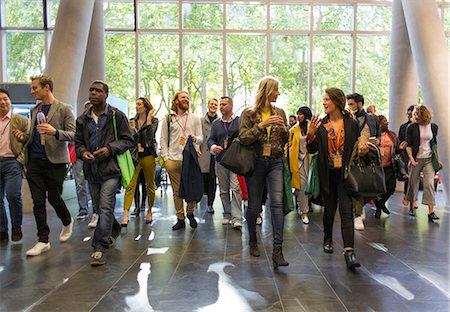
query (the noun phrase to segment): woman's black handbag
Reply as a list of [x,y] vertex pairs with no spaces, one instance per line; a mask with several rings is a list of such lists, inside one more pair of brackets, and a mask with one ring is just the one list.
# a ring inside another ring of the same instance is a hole
[[392,164],[396,177],[397,180],[400,181],[407,181],[408,179],[408,175],[407,168],[405,164],[402,159],[400,154],[394,154],[392,158]]
[[257,156],[256,151],[254,145],[243,145],[236,137],[232,142],[225,152],[221,160],[220,159],[220,164],[234,173],[238,175],[245,176],[251,175],[255,168]]
[[368,198],[373,198],[386,193],[385,176],[382,166],[380,149],[373,144],[369,143],[369,151],[367,155],[359,158],[358,151],[357,141],[353,150],[350,162],[346,169],[345,176],[346,189],[349,195]]

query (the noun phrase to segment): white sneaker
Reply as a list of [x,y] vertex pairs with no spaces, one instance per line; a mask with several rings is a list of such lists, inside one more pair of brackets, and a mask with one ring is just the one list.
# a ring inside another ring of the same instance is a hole
[[242,229],[242,225],[241,221],[237,220],[232,223],[233,227],[233,229],[240,230]]
[[59,238],[60,242],[65,242],[72,236],[73,228],[74,221],[72,217],[69,225],[63,227],[61,231],[60,236]]
[[263,214],[259,213],[256,220],[256,225],[261,225],[263,220],[262,219],[262,215]]
[[222,220],[222,224],[225,225],[226,225],[230,224],[230,220],[226,218],[225,218]]
[[29,256],[35,256],[39,255],[43,252],[49,251],[51,247],[50,248],[50,243],[48,243],[38,242],[35,246],[26,252],[26,255]]
[[98,214],[94,213],[93,212],[90,223],[88,224],[88,228],[95,228],[97,225],[99,217]]
[[310,221],[307,214],[305,213],[303,213],[301,217],[302,222],[305,224],[309,224],[310,222]]
[[362,231],[364,230],[364,224],[361,216],[354,218],[354,226],[355,230]]
[[361,217],[362,217],[362,221],[365,221],[366,219],[366,215],[364,207],[363,206]]

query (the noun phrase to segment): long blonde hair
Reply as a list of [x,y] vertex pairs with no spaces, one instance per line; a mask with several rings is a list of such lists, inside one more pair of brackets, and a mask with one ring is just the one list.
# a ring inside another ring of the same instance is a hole
[[259,80],[257,85],[256,96],[255,96],[252,110],[255,113],[262,110],[265,106],[271,104],[268,98],[270,94],[279,89],[279,81],[275,78],[271,76],[266,76]]

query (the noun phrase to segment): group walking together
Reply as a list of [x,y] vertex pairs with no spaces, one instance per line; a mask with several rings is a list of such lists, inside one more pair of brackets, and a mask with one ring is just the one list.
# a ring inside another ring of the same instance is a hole
[[[312,203],[323,205],[323,252],[333,253],[333,228],[335,213],[339,208],[345,263],[350,270],[360,266],[354,250],[354,230],[364,230],[364,205],[370,201],[376,206],[375,219],[390,213],[385,203],[395,191],[397,180],[406,180],[403,204],[409,207],[409,216],[416,217],[419,182],[423,185],[422,205],[428,205],[428,218],[431,223],[440,218],[435,213],[435,174],[441,167],[437,145],[438,126],[432,122],[431,112],[425,105],[408,107],[408,121],[400,127],[398,136],[389,129],[387,118],[376,114],[375,107],[364,109],[364,97],[357,93],[346,95],[338,88],[326,88],[323,97],[323,119],[315,114],[306,106],[302,106],[288,120],[284,110],[274,105],[280,93],[280,81],[268,75],[258,82],[252,106],[245,109],[240,116],[235,115],[233,98],[229,96],[209,100],[206,115],[200,118],[191,112],[188,92],[180,91],[173,96],[170,111],[160,122],[149,99],[143,97],[136,99],[136,116],[130,119],[121,111],[107,103],[109,88],[105,81],[93,81],[89,89],[89,98],[84,111],[75,120],[71,106],[56,99],[53,94],[53,79],[45,74],[31,78],[31,91],[37,102],[30,114],[30,119],[12,112],[8,90],[0,89],[0,233],[1,243],[9,241],[8,218],[11,224],[11,241],[22,240],[22,174],[26,177],[31,192],[38,239],[37,244],[26,252],[26,256],[37,256],[51,249],[47,221],[46,199],[53,208],[63,225],[59,238],[61,244],[69,240],[73,232],[74,220],[61,196],[68,164],[73,162],[72,173],[75,178],[80,207],[78,219],[87,218],[88,196],[92,199],[93,213],[89,227],[95,228],[92,240],[91,266],[106,264],[106,254],[128,222],[132,203],[141,182],[147,199],[146,224],[152,224],[158,168],[164,167],[169,177],[177,219],[171,230],[183,230],[186,226],[186,219],[192,229],[198,226],[194,213],[197,205],[203,195],[207,195],[207,212],[213,214],[217,182],[223,210],[222,223],[240,232],[246,223],[249,235],[249,255],[260,257],[257,226],[261,221],[262,206],[270,212],[273,235],[273,268],[290,265],[283,256],[283,241],[286,206],[293,196],[299,217],[303,224],[309,224]],[[349,181],[349,168],[356,161],[373,158],[373,153],[380,161],[382,190],[374,196],[355,190]],[[226,165],[227,154],[237,150],[229,147],[237,144],[250,155],[251,170],[243,174]],[[120,224],[115,217],[116,195],[121,186],[125,187],[123,219]],[[122,162],[117,159],[130,151],[134,172],[125,183]],[[9,206],[9,217],[5,206],[5,195]],[[161,135],[155,138],[159,126]],[[67,143],[72,143],[72,150],[68,149]]]

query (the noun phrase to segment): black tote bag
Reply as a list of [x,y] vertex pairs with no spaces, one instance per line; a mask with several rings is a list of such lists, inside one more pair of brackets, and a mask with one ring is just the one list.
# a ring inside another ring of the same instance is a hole
[[251,175],[255,168],[257,155],[256,150],[254,145],[243,145],[236,137],[232,142],[225,152],[220,162],[220,164],[234,173],[238,175],[245,176]]

